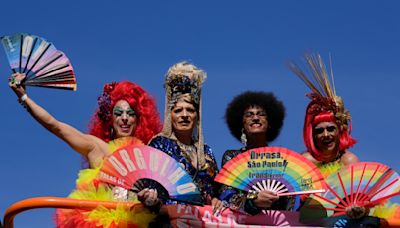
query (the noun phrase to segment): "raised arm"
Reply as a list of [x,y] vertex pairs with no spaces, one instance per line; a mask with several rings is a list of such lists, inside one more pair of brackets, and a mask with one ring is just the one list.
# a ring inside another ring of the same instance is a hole
[[93,136],[87,135],[74,128],[67,124],[61,122],[56,119],[44,109],[27,96],[25,88],[20,83],[25,79],[25,75],[17,73],[12,75],[9,85],[16,94],[20,102],[25,106],[27,110],[32,116],[36,120],[45,128],[64,141],[71,146],[74,150],[83,155],[87,157],[90,152],[94,151],[97,145],[95,144],[97,143]]

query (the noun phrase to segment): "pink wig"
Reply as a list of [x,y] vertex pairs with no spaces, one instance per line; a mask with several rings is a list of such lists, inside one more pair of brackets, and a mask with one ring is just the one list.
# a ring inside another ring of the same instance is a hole
[[161,123],[154,99],[141,87],[129,81],[122,81],[120,82],[115,82],[105,85],[103,93],[99,96],[98,101],[99,106],[98,108],[92,117],[89,127],[89,133],[107,142],[113,139],[111,134],[112,122],[112,111],[116,103],[120,100],[124,100],[128,102],[132,109],[134,109],[138,117],[136,128],[131,134],[146,144],[153,136],[161,131]]
[[319,161],[324,161],[324,156],[323,152],[318,149],[314,144],[313,129],[316,125],[322,122],[333,122],[338,124],[339,132],[339,151],[343,151],[348,148],[352,146],[356,143],[356,140],[350,136],[349,129],[351,127],[342,128],[337,122],[337,120],[333,113],[328,111],[324,111],[317,114],[310,112],[311,106],[315,104],[310,103],[308,107],[307,106],[307,111],[304,124],[303,132],[303,136],[304,142],[308,150],[315,159]]

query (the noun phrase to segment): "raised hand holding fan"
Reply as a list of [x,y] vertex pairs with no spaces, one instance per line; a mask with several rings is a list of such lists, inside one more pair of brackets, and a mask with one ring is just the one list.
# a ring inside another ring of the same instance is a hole
[[275,192],[279,196],[306,194],[325,191],[325,186],[322,175],[314,164],[301,155],[285,148],[275,147],[264,147],[249,150],[238,155],[226,163],[216,177],[214,181],[251,193],[258,192],[265,190]]
[[19,33],[9,36],[4,36],[0,38],[8,59],[11,68],[14,73],[21,73],[26,75],[25,79],[20,83],[25,86],[33,86],[72,90],[76,90],[76,80],[74,72],[69,60],[64,53],[56,49],[53,44],[40,37],[23,33]]
[[100,171],[100,180],[118,186],[131,190],[138,191],[145,188],[152,188],[157,189],[162,198],[169,198],[176,201],[184,202],[199,205],[203,205],[202,199],[199,191],[197,187],[193,182],[191,177],[182,167],[177,161],[163,152],[148,146],[139,146],[132,145],[122,148],[116,151],[109,157],[105,159]]
[[[400,175],[387,166],[383,164],[375,162],[360,162],[345,167],[338,172],[330,175],[326,178],[327,188],[327,192],[320,194],[314,194],[310,196],[302,210],[307,212],[301,213],[305,219],[313,219],[334,216],[346,215],[352,218],[359,218],[370,214],[370,209],[389,198],[400,194]],[[324,213],[311,213],[316,210],[324,211]]]

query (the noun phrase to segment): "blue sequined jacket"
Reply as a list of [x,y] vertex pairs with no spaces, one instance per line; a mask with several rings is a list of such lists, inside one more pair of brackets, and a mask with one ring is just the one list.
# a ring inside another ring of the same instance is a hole
[[[204,144],[204,151],[206,163],[206,168],[202,170],[197,170],[191,163],[183,154],[178,144],[175,140],[162,136],[156,136],[148,145],[166,153],[184,166],[185,169],[192,178],[194,182],[197,186],[202,195],[204,205],[205,204],[211,204],[211,200],[213,197],[217,197],[216,195],[218,191],[217,188],[217,184],[213,181],[218,171],[217,163],[213,154],[210,147]],[[176,202],[169,200],[165,204],[175,204]]]

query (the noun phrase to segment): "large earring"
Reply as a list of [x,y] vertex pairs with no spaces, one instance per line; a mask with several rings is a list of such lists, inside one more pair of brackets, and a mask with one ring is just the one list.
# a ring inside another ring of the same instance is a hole
[[114,139],[114,131],[113,127],[111,127],[110,132],[110,140]]
[[240,139],[241,139],[241,143],[245,145],[246,147],[247,143],[247,138],[243,128],[242,129],[241,133],[242,132]]

